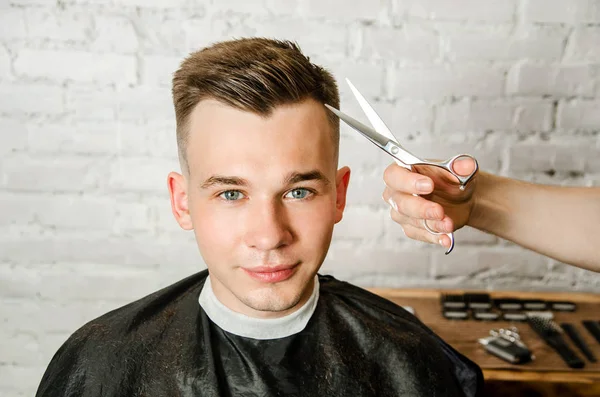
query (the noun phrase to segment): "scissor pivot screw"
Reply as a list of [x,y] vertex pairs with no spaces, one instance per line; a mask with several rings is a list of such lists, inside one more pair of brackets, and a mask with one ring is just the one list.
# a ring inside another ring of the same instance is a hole
[[393,146],[392,148],[391,146],[391,150],[393,154],[397,154],[399,152],[399,148],[397,146]]

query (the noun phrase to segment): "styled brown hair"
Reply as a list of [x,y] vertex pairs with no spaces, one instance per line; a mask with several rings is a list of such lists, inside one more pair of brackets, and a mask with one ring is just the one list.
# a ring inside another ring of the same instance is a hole
[[[255,113],[267,117],[277,106],[301,102],[309,98],[339,108],[339,94],[337,85],[332,75],[323,68],[312,63],[301,51],[298,45],[292,42],[262,38],[244,38],[235,40],[220,42],[189,55],[174,74],[172,92],[176,118],[178,152],[181,164],[187,169],[186,150],[189,132],[188,123],[190,114],[198,103],[204,99],[214,99],[238,109]],[[339,119],[330,112],[327,112],[333,132],[335,154],[336,158],[339,150]]]

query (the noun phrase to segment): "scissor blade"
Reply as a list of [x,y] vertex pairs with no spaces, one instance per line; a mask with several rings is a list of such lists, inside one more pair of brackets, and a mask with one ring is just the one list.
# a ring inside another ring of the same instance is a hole
[[343,121],[382,149],[396,159],[406,164],[409,164],[393,153],[389,152],[386,148],[390,141],[400,149],[399,155],[405,153],[393,139],[390,139],[379,133],[372,128],[367,126],[335,108],[327,104],[324,105],[335,114]]
[[397,142],[396,138],[391,131],[385,124],[381,118],[358,90],[347,77],[346,80],[363,111],[366,115],[369,121],[375,130],[381,134],[392,140]]

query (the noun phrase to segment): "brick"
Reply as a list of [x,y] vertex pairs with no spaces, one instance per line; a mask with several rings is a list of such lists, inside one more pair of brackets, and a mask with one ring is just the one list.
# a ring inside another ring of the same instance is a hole
[[[191,6],[189,0],[177,0],[170,2],[166,2],[159,0],[83,0],[68,0],[78,4],[105,5],[116,6],[118,9],[140,7],[162,9],[171,9],[169,8],[177,9],[181,7]],[[37,1],[35,0],[18,0],[21,1]]]
[[92,20],[91,15],[57,9],[39,8],[30,7],[25,9],[25,18],[27,25],[27,37],[32,38],[56,41],[74,41],[83,42],[87,40]]
[[171,87],[173,76],[176,70],[178,70],[183,58],[172,56],[150,55],[143,55],[141,62],[141,66],[142,84],[150,86],[160,86]]
[[[238,37],[244,35],[279,38],[284,38],[298,43],[304,53],[312,58],[317,55],[326,54],[328,56],[337,55],[342,56],[345,54],[347,45],[347,33],[344,25],[335,21],[324,24],[320,21],[316,21],[304,18],[292,17],[282,17],[278,18],[266,17],[251,19],[246,21],[236,29],[227,33],[230,36]],[[314,32],[319,31],[319,35],[307,35],[306,32]]]
[[371,104],[392,132],[396,138],[404,142],[413,136],[431,131],[433,124],[433,110],[432,106],[424,102],[419,101],[399,100],[392,103],[386,102],[375,102],[370,99],[368,99]]
[[553,104],[536,101],[526,101],[517,102],[478,100],[474,101],[468,100],[464,100],[438,106],[436,113],[435,132],[440,133],[462,133],[466,131],[509,130],[516,129],[522,131],[547,131],[551,128],[553,112]]
[[44,158],[37,156],[33,158],[22,156],[14,156],[3,160],[3,170],[5,175],[4,188],[13,191],[27,191],[44,192],[67,191],[75,192],[98,188],[106,184],[106,160],[99,158],[73,157],[67,156]]
[[117,104],[115,99],[118,95],[114,88],[95,85],[74,85],[70,84],[67,88],[66,93],[66,109],[69,113],[74,121],[100,121],[104,122],[114,120],[117,114]]
[[449,97],[467,97],[471,96],[484,97],[495,97],[504,95],[505,71],[501,69],[476,65],[439,65],[441,66],[403,67],[393,69],[390,74],[390,81],[391,87],[389,95],[392,98],[403,98],[437,100]]
[[594,94],[594,84],[598,71],[590,65],[544,65],[525,63],[521,63],[512,68],[509,73],[507,85],[509,94],[513,94],[533,96],[549,95],[560,96],[590,96]]
[[126,268],[109,265],[83,264],[78,264],[74,266],[18,266],[0,265],[2,299],[38,297],[36,299],[55,301],[63,303],[74,302],[109,301],[118,304],[136,300],[157,290],[162,282],[160,275],[154,269]]
[[509,30],[487,29],[481,28],[461,27],[458,32],[450,32],[444,36],[445,57],[453,61],[478,61],[483,60],[500,61],[519,60],[526,59],[552,61],[561,59],[564,45],[567,35],[567,28],[553,26],[527,27],[514,33]]
[[489,279],[490,283],[496,283],[501,277],[511,277],[513,284],[524,278],[541,278],[546,271],[548,259],[543,256],[519,247],[508,249],[491,248],[472,250],[457,251],[447,256],[442,252],[437,252],[432,255],[435,277],[449,277],[465,275],[473,277],[481,283]]
[[[117,234],[127,234],[131,232],[139,232],[152,233],[155,229],[150,217],[151,209],[146,203],[130,202],[116,202],[114,204],[116,215],[114,229]],[[165,201],[168,203],[168,197]]]
[[24,11],[19,9],[14,9],[10,8],[8,9],[3,9],[0,13],[0,38],[5,39],[11,39],[22,38],[26,37],[26,28],[24,15]]
[[351,180],[347,194],[347,203],[350,205],[367,205],[371,207],[376,206],[384,208],[387,204],[382,200],[382,196],[385,186],[383,179],[383,172],[373,175],[364,175],[360,171],[352,173]]
[[125,88],[118,91],[114,99],[117,104],[118,119],[126,121],[149,121],[158,122],[166,120],[175,120],[175,115],[170,90],[168,87],[157,88],[145,86],[140,86],[133,88]]
[[81,122],[76,124],[54,123],[32,124],[28,126],[28,135],[29,149],[35,153],[60,153],[83,154],[98,154],[113,155],[117,153],[117,126],[115,122],[102,124]]
[[129,192],[153,192],[160,193],[164,192],[167,187],[166,182],[166,178],[169,172],[180,168],[176,159],[167,159],[143,158],[121,158],[110,165],[110,170],[109,187],[113,190]]
[[136,62],[135,57],[115,54],[96,54],[87,52],[40,50],[24,50],[19,52],[14,63],[15,73],[20,76],[34,78],[42,78],[60,82],[70,81],[79,82],[96,82],[108,84],[112,83],[121,84],[132,84],[136,82]]
[[[583,172],[585,168],[586,158],[585,154],[587,145],[563,144],[565,145],[537,143],[538,144],[520,144],[509,146],[509,170],[512,172],[545,172],[549,171],[564,172]],[[587,155],[594,155],[590,153]]]
[[0,118],[0,154],[8,154],[13,152],[17,152],[25,150],[27,146],[27,130],[23,124],[23,123],[18,122],[7,119],[4,120]]
[[363,39],[358,54],[360,58],[371,59],[396,60],[402,62],[430,62],[435,60],[439,55],[439,39],[436,33],[432,30],[424,29],[414,25],[403,25],[401,28],[368,26],[364,28]]
[[[283,2],[276,0],[264,0],[264,4],[261,10],[268,12],[274,15],[296,15],[300,12],[300,8],[303,3],[303,0],[290,0]],[[242,3],[247,6],[251,4],[244,0],[231,0],[235,3]],[[255,4],[250,13],[254,13],[257,12]]]
[[425,279],[429,277],[430,265],[430,252],[422,251],[411,251],[395,249],[385,249],[369,247],[341,247],[333,246],[330,250],[320,273],[331,274],[340,279],[366,287],[399,287],[406,284],[407,280],[414,279]]
[[159,54],[176,56],[180,57],[190,52],[198,50],[214,42],[222,40],[228,36],[228,30],[238,26],[245,19],[235,15],[223,15],[217,14],[210,19],[201,15],[191,15],[187,12],[185,16],[168,14],[140,7],[133,21],[141,50],[146,54]]
[[557,112],[557,127],[565,129],[596,131],[600,130],[600,100],[573,100],[575,101],[561,102],[560,101]]
[[0,84],[0,113],[16,114],[59,114],[64,111],[63,96],[63,91],[62,87],[40,84],[27,83],[29,84]]
[[524,2],[523,17],[526,22],[561,23],[595,23],[600,22],[600,2],[597,0],[572,0],[567,3],[561,0],[528,0]]
[[472,274],[487,268],[487,265],[479,262],[479,251],[475,249],[461,249],[457,246],[453,252],[449,255],[445,255],[443,250],[439,250],[432,254],[432,271],[433,277],[439,278],[443,278],[459,276],[466,276],[467,278]]
[[208,11],[209,14],[213,13],[226,14],[242,14],[251,15],[252,17],[268,15],[291,15],[298,12],[301,1],[299,0],[293,0],[282,2],[275,0],[258,0],[251,2],[243,0],[224,0],[216,4],[212,4],[211,7]]
[[203,261],[194,242],[178,239],[159,239],[146,237],[126,238],[122,235],[117,239],[89,236],[84,237],[78,236],[67,235],[54,237],[4,238],[0,240],[0,260],[11,264],[22,265],[43,264],[78,265],[82,263],[95,264],[104,264],[142,267],[149,267],[154,269],[158,266],[164,266],[166,270],[171,266],[177,266],[188,271],[192,269],[202,270]]
[[119,144],[120,148],[119,153],[125,156],[139,156],[160,157],[172,159],[177,158],[178,154],[176,139],[176,129],[174,120],[158,122],[151,121],[146,124],[138,124],[125,122],[119,123],[118,134]]
[[90,34],[93,36],[90,47],[91,51],[112,52],[122,54],[135,53],[139,47],[138,37],[134,29],[134,26],[130,18],[122,16],[106,15],[99,15],[94,18],[94,31]]
[[12,74],[11,71],[11,60],[10,55],[8,51],[4,46],[0,45],[0,81],[5,80],[9,80]]
[[[2,370],[0,373],[0,391],[8,390],[11,393],[3,396],[12,397],[23,397],[35,395],[37,387],[37,382],[42,378],[45,368],[40,365],[40,363],[33,367],[16,365],[9,363],[4,364],[6,365],[2,365]],[[44,364],[45,366],[50,359],[49,356]],[[34,379],[37,381],[32,381]]]
[[[340,138],[339,161],[340,166],[349,166],[353,172],[358,175],[368,173],[366,174],[379,173],[382,175],[384,169],[390,162],[392,158],[356,132],[352,132],[351,136],[343,136]],[[354,177],[351,174],[351,179]]]
[[81,196],[69,197],[53,196],[40,200],[39,206],[40,210],[36,211],[36,217],[41,225],[55,229],[95,230],[108,231],[113,227],[116,215],[114,205],[112,200]]
[[357,103],[349,88],[345,82],[345,78],[349,78],[365,97],[377,97],[381,96],[383,89],[383,67],[380,65],[365,63],[360,61],[350,63],[346,61],[331,61],[319,64],[332,73],[334,77],[339,83],[341,100],[346,100],[350,99],[353,104]]
[[490,0],[460,0],[449,2],[442,0],[393,0],[396,17],[397,16],[396,20],[401,20],[406,17],[422,19],[445,20],[482,21],[489,22],[512,22],[516,10],[515,0],[500,1]]
[[600,52],[597,50],[600,42],[600,27],[596,26],[588,26],[586,27],[577,27],[573,32],[566,50],[565,59],[569,61],[579,61],[600,63]]
[[[14,335],[5,335],[5,337],[0,339],[0,349],[3,353],[2,361],[6,363],[18,364],[19,365],[34,365],[40,363],[45,358],[40,353],[40,343],[33,335],[21,333]],[[14,348],[15,344],[19,346],[18,350]]]
[[35,333],[42,329],[47,333],[66,332],[71,333],[82,326],[89,321],[119,306],[114,302],[98,301],[94,303],[87,302],[85,303],[80,302],[62,303],[38,300],[4,299],[3,302],[2,315],[3,319],[10,318],[11,322],[7,326],[2,328],[6,331],[23,331]]
[[339,239],[379,239],[383,234],[383,215],[386,213],[381,210],[374,210],[360,206],[348,205],[345,210],[343,220],[335,226],[334,233],[334,238]]
[[328,1],[312,0],[304,0],[301,4],[300,16],[310,18],[325,18],[335,20],[372,20],[377,19],[384,9],[385,5],[385,0],[379,0],[355,2],[350,6],[343,0],[332,0]]
[[0,197],[0,208],[4,209],[0,213],[0,225],[13,225],[15,224],[24,225],[35,221],[35,216],[39,208],[39,204],[44,201],[27,195],[19,194],[9,194],[3,193]]

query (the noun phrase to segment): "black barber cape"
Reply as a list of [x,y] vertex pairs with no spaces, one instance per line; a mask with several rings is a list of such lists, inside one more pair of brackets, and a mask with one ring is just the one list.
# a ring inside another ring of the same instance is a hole
[[197,300],[209,273],[203,271],[179,282],[93,320],[74,333],[55,354],[43,377],[36,397],[130,397],[262,396],[413,396],[418,397],[463,396],[480,396],[483,383],[482,373],[476,365],[449,346],[412,315],[393,303],[357,287],[329,276],[319,276],[319,298],[314,312],[303,331],[280,339],[261,340],[242,337],[224,331],[211,321]]

